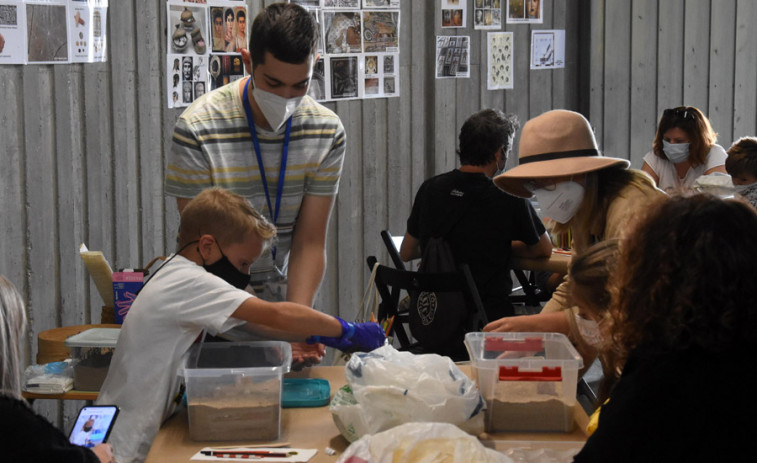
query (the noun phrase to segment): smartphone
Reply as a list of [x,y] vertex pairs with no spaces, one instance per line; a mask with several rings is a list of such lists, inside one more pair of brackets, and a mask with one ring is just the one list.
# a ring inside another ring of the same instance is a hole
[[113,427],[119,412],[118,406],[113,405],[103,405],[101,406],[86,406],[81,409],[76,420],[69,436],[69,440],[73,444],[91,448],[106,441]]

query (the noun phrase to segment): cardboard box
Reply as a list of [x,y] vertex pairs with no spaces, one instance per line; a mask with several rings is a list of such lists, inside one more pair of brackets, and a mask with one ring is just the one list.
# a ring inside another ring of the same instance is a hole
[[122,272],[115,272],[112,274],[113,284],[113,290],[115,310],[115,324],[122,324],[132,304],[143,284],[143,272],[127,271]]

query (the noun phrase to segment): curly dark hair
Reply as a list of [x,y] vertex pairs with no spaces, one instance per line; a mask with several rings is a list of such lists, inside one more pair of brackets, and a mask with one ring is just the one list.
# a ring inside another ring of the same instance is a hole
[[731,145],[727,152],[728,156],[725,162],[725,166],[726,170],[731,176],[735,176],[747,174],[752,176],[757,177],[757,137],[742,137]]
[[639,221],[622,246],[616,275],[612,282],[613,340],[620,357],[625,358],[634,349],[652,353],[683,351],[694,348],[710,352],[722,352],[734,349],[754,349],[757,345],[757,218],[755,211],[742,202],[702,194],[688,197],[677,196],[666,199],[651,207],[647,216]]

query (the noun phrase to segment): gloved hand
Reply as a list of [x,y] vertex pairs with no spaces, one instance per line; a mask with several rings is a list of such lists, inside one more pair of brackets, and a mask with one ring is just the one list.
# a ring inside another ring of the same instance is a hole
[[319,343],[350,353],[356,351],[369,352],[385,344],[385,334],[379,324],[374,322],[356,323],[347,322],[340,318],[336,317],[342,325],[342,335],[338,337],[310,336],[306,341],[308,344]]

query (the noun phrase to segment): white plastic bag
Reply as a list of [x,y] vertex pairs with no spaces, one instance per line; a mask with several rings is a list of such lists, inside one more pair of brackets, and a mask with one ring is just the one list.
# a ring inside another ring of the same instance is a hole
[[475,437],[467,434],[455,426],[447,423],[413,423],[404,424],[374,435],[367,435],[350,445],[340,457],[337,463],[359,462],[375,463],[511,463],[515,460],[486,447]]
[[344,436],[351,442],[366,434],[373,434],[407,422],[442,422],[455,424],[468,432],[476,435],[483,432],[485,402],[475,385],[449,358],[433,354],[416,355],[406,352],[400,352],[391,346],[384,346],[369,353],[353,354],[345,369],[348,386],[339,390],[332,400],[330,407],[335,424]]

